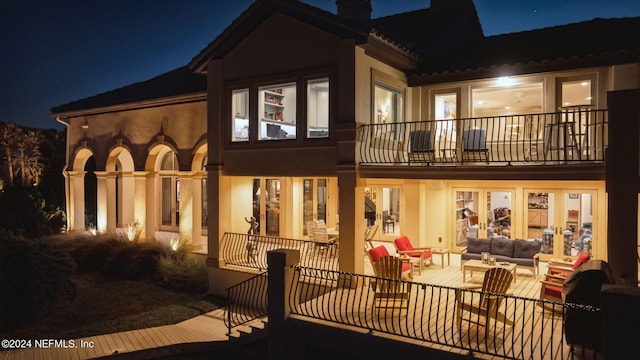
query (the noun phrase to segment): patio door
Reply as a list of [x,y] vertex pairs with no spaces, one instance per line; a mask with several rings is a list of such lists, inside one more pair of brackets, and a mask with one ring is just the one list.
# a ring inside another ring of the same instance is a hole
[[386,241],[391,241],[398,237],[402,234],[402,209],[402,187],[399,185],[374,185],[365,187],[365,214],[364,214],[367,226],[378,225],[379,227],[374,239]]
[[455,246],[466,246],[468,237],[475,237],[484,238],[495,235],[500,235],[512,238],[515,233],[514,223],[512,215],[513,209],[514,190],[510,189],[454,189]]
[[551,190],[527,189],[527,213],[526,222],[528,239],[538,238],[543,240],[541,260],[546,261],[552,258],[576,257],[582,251],[592,252],[595,217],[593,209],[596,199],[596,191],[574,190]]
[[321,220],[327,223],[327,218],[328,180],[325,178],[304,178],[303,183],[303,235],[307,237],[308,233],[306,225],[308,221],[315,220]]
[[280,236],[281,220],[280,214],[281,212],[281,203],[280,199],[281,193],[281,179],[277,178],[257,178],[253,180],[253,216],[259,221],[258,232],[260,235],[275,236]]

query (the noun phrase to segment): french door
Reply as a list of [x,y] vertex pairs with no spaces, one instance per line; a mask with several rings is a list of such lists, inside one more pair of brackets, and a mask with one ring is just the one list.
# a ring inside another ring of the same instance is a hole
[[253,180],[253,188],[252,192],[253,198],[253,216],[258,220],[258,235],[280,236],[281,222],[281,205],[280,201],[281,191],[281,179],[277,178],[257,178]]
[[592,247],[595,233],[593,227],[595,216],[594,207],[596,203],[596,191],[582,190],[569,190],[527,189],[527,213],[526,220],[528,238],[539,238],[543,240],[541,260],[547,261],[552,258],[559,258],[574,257],[584,251],[592,252]]
[[391,241],[402,234],[402,187],[399,185],[372,185],[364,188],[365,192],[365,217],[367,226],[378,225],[378,230],[375,235],[374,239],[380,240]]
[[466,246],[468,237],[478,237],[483,238],[495,235],[499,235],[514,238],[518,224],[514,222],[513,211],[514,211],[513,200],[515,195],[513,189],[459,189],[454,189],[454,208],[455,246]]

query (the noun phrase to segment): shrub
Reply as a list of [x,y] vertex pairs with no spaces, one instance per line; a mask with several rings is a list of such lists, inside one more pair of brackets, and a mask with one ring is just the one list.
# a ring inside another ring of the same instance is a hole
[[164,253],[163,249],[159,245],[152,243],[145,243],[139,244],[122,242],[125,246],[120,246],[116,248],[110,253],[105,265],[104,272],[105,275],[113,277],[139,280],[146,279],[156,274],[159,267],[160,260]]
[[193,254],[187,254],[183,256],[169,256],[162,259],[159,270],[161,275],[161,285],[174,289],[201,292],[207,291],[208,287],[208,270],[206,266],[204,258]]
[[60,291],[65,288],[74,269],[75,265],[71,257],[58,243],[50,241],[25,239],[7,236],[3,236],[0,240],[0,288],[3,294],[0,298],[0,328],[7,327],[25,320],[43,310],[50,304],[55,301]]

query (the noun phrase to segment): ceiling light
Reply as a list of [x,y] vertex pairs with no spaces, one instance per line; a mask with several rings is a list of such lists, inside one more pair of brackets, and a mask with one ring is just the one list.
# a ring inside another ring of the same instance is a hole
[[580,85],[583,86],[587,86],[589,83],[585,81],[583,83],[582,81]]
[[507,76],[505,77],[499,77],[496,81],[496,85],[501,86],[511,86],[515,84],[514,80]]

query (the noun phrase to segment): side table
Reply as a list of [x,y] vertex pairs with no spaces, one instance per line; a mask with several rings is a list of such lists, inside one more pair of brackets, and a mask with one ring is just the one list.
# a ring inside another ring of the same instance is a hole
[[444,268],[444,255],[448,256],[447,257],[447,266],[451,265],[450,264],[450,251],[449,249],[439,248],[432,248],[431,250],[432,256],[435,255],[439,255],[441,260],[441,268]]

